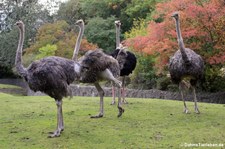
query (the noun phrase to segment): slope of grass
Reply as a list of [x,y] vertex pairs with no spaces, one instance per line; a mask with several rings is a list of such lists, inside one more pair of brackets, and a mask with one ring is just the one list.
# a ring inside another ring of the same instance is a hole
[[5,84],[0,84],[0,92],[10,94],[19,96],[17,95],[26,95],[26,93],[25,89],[18,86]]
[[20,89],[20,87],[18,86],[5,84],[0,84],[0,89],[13,89],[11,88],[15,89],[13,88],[17,89]]
[[179,101],[173,101],[150,99],[128,99],[129,104],[124,106],[125,112],[121,118],[117,118],[117,107],[110,105],[111,98],[105,98],[105,116],[100,119],[89,119],[90,114],[97,114],[99,107],[99,99],[94,97],[75,97],[71,100],[64,99],[63,109],[65,126],[65,130],[59,138],[47,138],[47,132],[55,130],[56,124],[56,107],[53,99],[46,96],[36,97],[13,96],[0,93],[0,149],[14,148],[23,149],[41,148],[45,149],[50,148],[59,149],[57,148],[70,149],[96,148],[100,149],[111,148],[115,149],[146,148],[154,149],[159,148],[183,148],[187,145],[202,143],[221,144],[225,145],[225,105],[213,104],[199,103],[199,108],[202,113],[198,115],[194,113],[193,107],[193,103],[188,102],[189,110],[193,112],[191,114],[182,114],[183,103]]

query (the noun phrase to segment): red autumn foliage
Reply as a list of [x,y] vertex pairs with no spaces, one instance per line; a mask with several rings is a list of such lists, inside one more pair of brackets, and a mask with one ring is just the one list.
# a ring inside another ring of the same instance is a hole
[[[36,54],[37,54],[39,49],[42,47],[46,46],[47,44],[56,45],[57,47],[57,49],[55,53],[56,56],[59,56],[67,58],[72,58],[73,53],[77,37],[78,32],[76,32],[73,30],[71,28],[65,21],[59,21],[52,23],[48,23],[40,27],[36,36],[36,40],[34,43],[33,42],[29,48],[25,49],[27,55],[31,53]],[[85,53],[86,51],[91,50],[95,50],[97,47],[97,45],[90,43],[84,38],[82,40],[79,54]]]
[[176,11],[179,11],[180,17],[180,23],[182,35],[184,42],[186,47],[190,48],[195,51],[202,56],[206,63],[213,64],[225,64],[225,14],[225,4],[223,0],[211,0],[207,1],[203,0],[184,0],[180,1],[174,0],[164,2],[156,5],[156,12],[153,18],[156,19],[161,18],[163,21],[159,23],[152,21],[149,22],[146,36],[136,37],[132,39],[127,39],[126,44],[132,47],[136,50],[144,53],[158,55],[158,60],[156,63],[156,67],[161,68],[166,66],[170,56],[174,54],[178,47],[174,21],[171,17],[171,14]]

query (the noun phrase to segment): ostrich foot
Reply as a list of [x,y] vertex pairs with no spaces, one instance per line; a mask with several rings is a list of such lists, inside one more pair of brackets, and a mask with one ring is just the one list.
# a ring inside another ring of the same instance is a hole
[[110,105],[115,105],[117,103],[114,101],[112,101]]
[[65,129],[58,129],[53,132],[49,132],[49,134],[48,138],[53,138],[58,137],[62,134],[60,133]]
[[186,114],[189,114],[189,112],[187,108],[185,108],[183,112]]
[[196,114],[200,114],[200,112],[198,108],[199,107],[195,107],[195,112]]
[[119,111],[118,115],[117,116],[117,117],[121,117],[125,110],[121,107],[118,107]]
[[128,103],[125,99],[121,101],[123,102],[121,103],[125,104],[129,104]]
[[99,113],[99,114],[95,116],[91,116],[90,118],[102,118],[103,117],[103,113]]

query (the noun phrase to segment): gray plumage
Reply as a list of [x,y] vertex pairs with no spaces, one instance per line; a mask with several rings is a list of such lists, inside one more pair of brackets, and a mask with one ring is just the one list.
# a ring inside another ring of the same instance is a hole
[[49,137],[58,137],[64,129],[64,125],[62,111],[62,98],[72,94],[69,88],[69,84],[73,82],[77,76],[77,72],[75,72],[75,66],[78,66],[77,65],[74,61],[59,57],[54,56],[41,59],[42,60],[35,61],[26,68],[22,65],[22,51],[24,39],[24,25],[22,21],[19,21],[15,23],[18,26],[20,33],[19,41],[15,60],[16,69],[20,76],[22,76],[28,84],[31,89],[36,92],[36,91],[40,91],[45,93],[51,97],[55,99],[57,107],[57,126],[56,130],[49,135]]
[[179,84],[184,77],[190,77],[192,85],[196,85],[197,82],[195,82],[203,77],[203,73],[204,63],[200,55],[197,54],[193,51],[191,49],[185,48],[185,52],[187,55],[188,60],[186,61],[183,60],[180,50],[178,50],[170,60],[169,69],[171,76],[172,81],[176,84]]
[[[99,83],[102,80],[108,80],[113,82],[113,84],[114,84],[120,88],[121,86],[121,82],[115,78],[120,75],[120,68],[117,60],[115,59],[111,56],[107,55],[100,49],[96,49],[96,50],[89,51],[83,56],[78,60],[79,65],[79,74],[78,81],[84,83],[93,83],[98,91],[100,98],[100,110],[99,114],[95,116],[91,116],[91,118],[98,118],[103,117],[104,113],[103,102],[104,95],[104,91],[101,87]],[[83,20],[78,20],[76,23],[80,30],[79,33],[76,43],[74,51],[73,58],[72,59],[76,61],[76,57],[77,57],[80,46],[80,45],[84,30],[84,24]],[[124,111],[124,110],[120,104],[120,102],[119,102],[118,107],[119,112],[118,117],[120,117]],[[120,101],[120,94],[118,100],[118,101]]]
[[36,91],[40,91],[45,93],[51,97],[60,101],[63,97],[72,96],[72,95],[68,88],[69,88],[69,84],[70,84],[74,81],[76,74],[74,70],[74,61],[59,57],[55,57],[53,56],[51,57],[44,58],[38,61],[33,62],[27,69],[27,75],[25,76],[24,77],[30,88],[31,89],[36,92]]
[[188,48],[185,48],[181,34],[179,20],[179,16],[177,12],[176,12],[171,16],[175,18],[176,28],[178,41],[179,49],[174,55],[174,56],[170,58],[169,69],[172,81],[176,84],[179,84],[179,88],[183,99],[185,108],[183,112],[188,113],[188,110],[185,102],[184,97],[183,91],[185,86],[183,79],[187,78],[190,79],[191,88],[193,92],[195,104],[195,111],[196,113],[200,113],[197,106],[197,100],[195,91],[195,87],[198,80],[199,80],[203,77],[204,69],[204,64],[203,60],[200,55],[197,54],[192,50]]
[[117,60],[110,56],[106,54],[100,49],[96,49],[96,50],[86,52],[84,56],[79,59],[79,62],[81,66],[81,73],[82,78],[80,81],[84,83],[94,83],[97,81],[103,80],[102,79],[98,74],[98,72],[101,72],[107,69],[109,69],[113,76],[117,78],[120,74],[120,68],[118,63]]

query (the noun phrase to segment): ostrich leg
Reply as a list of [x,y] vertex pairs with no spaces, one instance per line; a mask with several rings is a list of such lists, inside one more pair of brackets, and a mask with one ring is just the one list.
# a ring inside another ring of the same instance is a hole
[[100,71],[99,77],[100,75],[102,79],[103,77],[103,79],[111,81],[113,84],[113,86],[116,86],[120,89],[122,85],[121,81],[117,80],[113,75],[111,71],[108,69],[105,70],[101,72]]
[[105,79],[113,81],[113,86],[117,86],[118,88],[118,107],[117,105],[119,112],[118,117],[122,116],[122,115],[124,112],[124,110],[121,105],[121,87],[122,83],[118,80],[115,78],[114,77],[111,72],[107,69],[103,72],[105,73],[102,73],[102,77],[106,78]]
[[[106,70],[100,73],[100,76],[106,80],[112,81],[113,85],[113,86],[117,86],[118,88],[118,108],[119,112],[118,117],[120,117],[124,111],[124,110],[121,105],[121,91],[120,91],[122,83],[114,77],[112,73],[107,68]],[[92,118],[99,118],[99,115],[100,115],[102,118],[103,114],[103,100],[104,92],[100,86],[99,83],[95,83],[95,85],[100,95],[100,112],[98,116],[97,114],[97,116],[93,116]]]
[[117,117],[121,117],[124,112],[124,110],[121,105],[122,104],[121,101],[121,91],[122,90],[118,89],[118,107],[117,105],[119,112]]
[[103,108],[104,104],[103,99],[104,95],[104,91],[101,87],[97,81],[96,83],[94,83],[95,86],[99,94],[100,98],[100,110],[99,114],[95,116],[91,116],[91,118],[99,118],[103,117],[104,113],[104,106]]
[[196,87],[192,86],[191,87],[194,97],[194,108],[196,113],[199,114],[200,114],[200,112],[197,105],[197,100],[195,88]]
[[62,112],[62,100],[56,100],[57,110],[57,127],[55,131],[54,132],[50,132],[49,138],[50,137],[51,138],[55,137],[59,137],[61,133],[64,129],[63,115]]
[[179,83],[179,88],[183,102],[184,102],[184,113],[188,114],[189,112],[185,102],[184,95],[184,85],[182,81]]
[[113,82],[112,85],[113,83],[112,88],[112,100],[111,105],[114,105],[116,103],[115,100],[115,86]]
[[122,99],[122,103],[127,104],[128,104],[128,103],[125,98],[125,76],[123,76],[122,81],[122,91],[121,89],[122,95],[121,94]]

